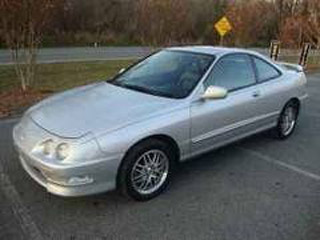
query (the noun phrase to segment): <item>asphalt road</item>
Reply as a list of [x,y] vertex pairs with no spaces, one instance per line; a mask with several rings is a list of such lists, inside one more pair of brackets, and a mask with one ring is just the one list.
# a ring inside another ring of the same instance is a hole
[[301,116],[296,131],[292,137],[286,141],[278,141],[263,133],[185,163],[181,164],[171,187],[166,193],[151,201],[142,203],[125,200],[115,192],[80,198],[62,198],[51,195],[27,176],[19,164],[13,149],[11,134],[14,121],[1,121],[0,129],[0,239],[152,239],[176,239],[261,240],[320,240],[320,93],[320,72],[309,74],[308,86],[310,97],[308,104]]
[[[109,60],[122,59],[126,59],[139,58],[147,55],[151,53],[154,49],[150,47],[100,47],[96,48],[92,47],[71,47],[69,48],[44,48],[39,50],[38,55],[37,61],[40,63],[49,63],[83,61]],[[0,49],[0,64],[12,64],[11,56],[9,51],[5,49]]]

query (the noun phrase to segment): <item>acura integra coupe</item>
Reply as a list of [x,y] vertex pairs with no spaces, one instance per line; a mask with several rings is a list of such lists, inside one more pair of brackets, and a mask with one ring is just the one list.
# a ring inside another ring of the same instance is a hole
[[204,46],[168,48],[157,52],[121,71],[113,78],[77,88],[52,96],[30,108],[15,127],[13,133],[14,142],[23,167],[29,175],[51,193],[62,196],[82,196],[117,189],[126,196],[138,200],[148,200],[158,195],[166,189],[172,178],[177,163],[256,133],[270,129],[280,139],[287,139],[294,131],[300,110],[307,96],[305,75],[301,66],[284,63],[277,63],[255,52],[245,50]]

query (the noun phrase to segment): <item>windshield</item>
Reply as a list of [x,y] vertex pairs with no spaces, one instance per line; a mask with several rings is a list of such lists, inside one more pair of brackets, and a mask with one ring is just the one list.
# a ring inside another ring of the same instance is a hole
[[154,54],[142,61],[131,67],[123,73],[115,77],[110,83],[123,87],[159,96],[174,98],[183,98],[188,96],[208,69],[214,59],[213,55],[200,54],[188,52],[168,50],[164,50]]

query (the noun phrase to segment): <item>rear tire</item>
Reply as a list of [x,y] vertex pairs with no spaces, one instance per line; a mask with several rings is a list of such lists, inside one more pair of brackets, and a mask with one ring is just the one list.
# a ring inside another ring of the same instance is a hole
[[139,201],[147,201],[157,196],[166,190],[171,181],[174,164],[174,153],[170,145],[162,141],[155,139],[149,139],[133,147],[125,157],[119,170],[117,182],[118,182],[118,188],[123,195],[129,198]]
[[297,101],[291,100],[285,105],[279,117],[277,126],[274,130],[274,134],[276,138],[282,140],[286,139],[291,136],[295,129],[297,122],[299,114],[299,104]]

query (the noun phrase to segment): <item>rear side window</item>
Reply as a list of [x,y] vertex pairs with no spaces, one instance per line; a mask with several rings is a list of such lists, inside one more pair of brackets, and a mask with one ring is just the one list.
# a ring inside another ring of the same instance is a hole
[[207,80],[206,80],[204,84],[206,87],[210,86],[218,86],[226,88],[229,91],[234,90],[255,84],[255,77],[253,67],[249,56],[245,54],[231,54],[233,55],[228,55],[224,57],[217,63],[215,65]]
[[258,78],[258,82],[261,82],[279,77],[280,76],[280,72],[274,67],[265,61],[261,59],[254,57],[253,58],[257,70]]

